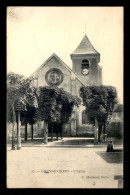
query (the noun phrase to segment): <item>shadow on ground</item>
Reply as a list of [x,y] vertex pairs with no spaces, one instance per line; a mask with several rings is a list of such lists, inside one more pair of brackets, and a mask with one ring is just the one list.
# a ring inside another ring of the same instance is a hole
[[[22,145],[25,146],[43,146],[44,144],[44,146],[49,147],[59,147],[70,148],[70,147],[72,148],[77,147],[75,148],[80,147],[85,147],[90,146],[90,147],[94,146],[94,139],[90,139],[92,138],[85,140],[87,139],[78,139],[66,140],[58,139],[60,140],[55,139],[54,138],[52,143],[51,138],[48,138],[48,144],[45,145],[43,139],[26,140],[22,140]],[[51,146],[50,144],[51,142]]]
[[[57,140],[56,138],[53,138],[53,142],[51,142],[51,138],[49,136],[48,140],[48,144],[44,144],[44,138],[34,138],[33,140],[29,138],[27,139],[29,140],[26,140],[22,139],[21,142],[22,146],[25,147],[36,147],[34,146],[40,147],[44,146],[45,147],[56,147],[73,148],[102,148],[106,147],[107,149],[107,142],[101,143],[97,144],[99,145],[94,145],[94,138],[69,138],[71,137],[67,138],[68,137],[61,139]],[[118,146],[119,145],[121,144],[121,141],[117,140],[118,141],[113,141],[114,145]],[[12,145],[11,144],[11,140],[7,143],[9,144],[8,146]],[[17,140],[15,140],[15,145],[17,145]]]
[[[29,145],[35,145],[44,144],[44,139],[42,138],[38,138],[40,139],[33,138],[35,139],[29,139],[27,140],[21,139],[21,144],[25,144],[26,146],[26,144]],[[10,140],[6,143],[8,144],[12,144],[12,141]],[[51,139],[48,139],[48,142],[51,143]],[[17,143],[17,138],[15,141],[16,145]],[[55,141],[53,142],[57,141],[57,139],[52,139]]]
[[97,154],[104,160],[108,163],[123,163],[123,150],[116,150],[116,148],[113,152],[99,151],[95,153]]
[[62,145],[60,144],[65,145],[93,145],[94,143],[94,139],[73,139],[75,140],[71,139],[73,140],[62,140],[62,142],[57,142],[56,145]]
[[[48,143],[52,143],[56,144],[54,145],[93,145],[94,143],[94,139],[90,138],[91,139],[77,139],[79,138],[72,140],[74,139],[70,140],[65,140],[61,139],[57,140],[56,138],[53,138],[53,142],[51,140],[51,138],[48,138]],[[25,140],[21,140],[21,143],[24,144],[28,144],[35,145],[44,144],[44,139],[42,138],[40,139],[36,139],[30,140],[32,139]],[[7,143],[10,144],[12,143],[11,140]],[[14,141],[17,142],[17,140]]]

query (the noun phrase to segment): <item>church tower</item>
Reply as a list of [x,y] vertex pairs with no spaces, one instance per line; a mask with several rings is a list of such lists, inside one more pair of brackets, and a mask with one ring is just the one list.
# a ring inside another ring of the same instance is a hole
[[92,45],[87,36],[85,35],[79,45],[74,52],[70,55],[72,60],[72,69],[75,74],[84,82],[86,86],[95,85],[101,85],[102,83],[102,68],[98,64],[100,61],[100,53],[98,53]]

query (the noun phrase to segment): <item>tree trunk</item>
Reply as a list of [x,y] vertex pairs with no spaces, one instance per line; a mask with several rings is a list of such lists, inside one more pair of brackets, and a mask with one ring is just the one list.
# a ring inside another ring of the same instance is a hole
[[63,139],[62,133],[63,125],[62,123],[60,127],[61,129],[61,139]]
[[98,122],[96,118],[95,117],[95,122],[94,135],[94,144],[97,145],[98,143]]
[[51,142],[53,142],[53,125],[51,125]]
[[[18,135],[18,118],[17,120],[17,137]],[[18,116],[17,115],[17,117],[18,117]]]
[[21,148],[21,139],[20,126],[20,111],[18,111],[18,129],[17,142],[17,150],[20,150]]
[[44,144],[47,144],[48,142],[48,130],[49,126],[44,120]]
[[14,108],[14,104],[13,107],[13,123],[12,136],[12,150],[15,150],[15,120],[16,122],[15,118],[16,119]]
[[31,138],[33,141],[33,124],[31,124]]
[[47,132],[48,131],[44,130],[44,144],[47,144],[47,140],[48,142],[47,137]]
[[25,121],[25,140],[27,140],[27,123]]
[[101,140],[100,137],[101,139],[102,128],[101,124],[100,126],[99,124],[98,133],[98,142],[102,141]]
[[58,131],[56,134],[56,135],[58,141]]
[[105,134],[106,128],[106,124],[104,124],[103,133],[104,134]]

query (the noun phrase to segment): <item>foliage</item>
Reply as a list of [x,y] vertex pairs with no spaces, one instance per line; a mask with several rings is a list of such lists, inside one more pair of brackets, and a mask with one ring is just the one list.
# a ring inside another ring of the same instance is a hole
[[[27,112],[28,113],[23,115],[28,116],[28,120],[32,120],[32,116],[31,113],[29,116],[30,109],[35,110],[35,109],[37,106],[37,90],[36,88],[32,86],[32,78],[25,78],[24,76],[17,74],[10,72],[12,73],[8,73],[7,78],[7,118],[8,122],[13,122],[12,112],[14,106],[15,112],[17,109],[17,103],[20,102],[22,107],[24,111],[26,110]],[[31,117],[30,119],[29,118],[30,117]]]
[[51,87],[45,86],[47,87],[41,87],[39,88],[38,105],[38,109],[39,115],[41,120],[44,120],[49,123],[56,123],[60,124],[67,123],[68,121],[74,106],[79,106],[81,102],[80,98],[76,97],[78,96],[73,96],[69,93],[65,91],[61,88],[55,87]]
[[26,123],[33,124],[37,121],[36,115],[37,109],[36,107],[33,107],[28,104],[26,104],[26,111],[21,111],[21,118],[25,119],[24,120],[25,125]]
[[117,104],[117,95],[116,88],[111,86],[106,86],[100,85],[102,86],[93,86],[81,87],[80,91],[80,95],[83,101],[83,103],[86,107],[86,110],[88,117],[90,123],[95,124],[95,117],[97,120],[99,125],[103,125],[109,122],[110,116],[112,114],[115,104]]

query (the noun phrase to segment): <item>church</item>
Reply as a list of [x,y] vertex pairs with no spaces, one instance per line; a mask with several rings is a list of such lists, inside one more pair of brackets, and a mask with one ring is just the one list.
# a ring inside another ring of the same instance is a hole
[[[73,53],[70,54],[70,55],[72,62],[72,68],[71,70],[67,64],[66,64],[54,53],[33,73],[29,76],[33,78],[33,84],[35,87],[50,86],[56,86],[60,88],[62,88],[73,95],[79,96],[79,90],[81,86],[102,85],[102,68],[99,64],[100,60],[100,54],[93,46],[86,35],[85,35],[78,46]],[[84,136],[88,134],[86,133],[93,132],[93,126],[88,124],[87,116],[86,115],[85,108],[82,104],[79,108],[75,107],[74,107],[70,121],[68,122],[69,123],[64,125],[63,130],[63,135],[66,136],[79,136],[81,135]],[[44,121],[40,121],[35,125],[34,126],[34,135],[43,135],[42,131],[45,127],[45,125]]]

